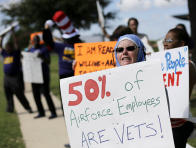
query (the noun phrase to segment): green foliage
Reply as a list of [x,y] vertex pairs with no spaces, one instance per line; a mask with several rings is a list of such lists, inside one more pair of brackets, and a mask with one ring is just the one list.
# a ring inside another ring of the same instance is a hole
[[59,98],[60,99],[59,80],[59,70],[58,61],[58,57],[56,53],[52,53],[51,56],[50,72],[50,78],[51,76],[50,83],[50,89],[53,93],[53,94]]
[[[15,32],[18,44],[22,52],[23,50],[23,49],[27,47],[29,45],[30,35],[31,33],[36,32],[32,29],[29,29],[27,30],[23,28],[21,28],[21,29],[16,32]],[[8,41],[9,42],[13,43],[13,36],[11,35]]]
[[154,51],[154,52],[158,52],[158,48],[156,44],[157,44],[157,41],[151,40],[150,43]]
[[[20,29],[16,34],[21,49],[23,49],[28,46],[29,41],[31,33],[41,31],[44,29],[44,25],[46,21],[46,20],[51,19],[56,11],[60,10],[64,11],[71,21],[74,26],[79,29],[81,28],[85,29],[89,29],[91,24],[94,23],[98,23],[98,15],[97,11],[96,0],[22,0],[18,3],[10,4],[8,8],[1,5],[0,6],[0,11],[6,15],[7,17],[2,22],[2,24],[6,25],[10,25],[14,20],[19,22],[21,28]],[[104,8],[108,6],[110,4],[111,0],[98,0],[100,1],[100,5]],[[107,12],[109,13],[105,14],[105,19],[113,19],[116,13],[114,12]]]
[[[67,16],[68,16],[75,27],[78,28],[89,29],[91,24],[93,23],[97,23],[98,21],[98,16],[97,12],[96,1],[94,0],[21,0],[21,2],[13,4],[10,4],[8,8],[6,7],[1,6],[1,12],[10,17],[5,19],[4,18],[3,24],[9,24],[15,20],[19,21],[20,25],[24,28],[32,28],[38,31],[43,29],[45,21],[49,19],[52,19],[52,17],[56,11],[61,10],[65,12]],[[109,0],[100,0],[100,4],[103,8],[107,6],[108,6],[111,1]],[[115,15],[115,13],[114,12],[110,12],[105,15],[106,20],[107,19],[113,19]]]
[[[191,112],[193,117],[196,117],[196,86],[195,86],[192,93],[190,102]],[[188,139],[188,142],[191,146],[196,147],[196,138],[192,139]]]
[[25,146],[24,142],[22,138],[22,134],[21,134],[19,121],[17,116],[16,113],[7,113],[6,110],[6,106],[7,104],[6,99],[4,94],[3,85],[3,65],[1,62],[0,67],[0,97],[1,95],[0,103],[1,107],[0,108],[0,147],[3,148],[25,148]]

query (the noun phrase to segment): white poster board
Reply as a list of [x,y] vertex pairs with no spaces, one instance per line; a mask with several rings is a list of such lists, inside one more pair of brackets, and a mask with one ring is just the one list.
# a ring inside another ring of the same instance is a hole
[[62,79],[60,81],[61,92],[66,123],[71,147],[74,148],[126,148],[130,147],[141,148],[174,148],[173,138],[172,134],[167,102],[164,85],[162,77],[161,65],[160,60],[155,60],[151,61],[138,63],[105,70],[81,75],[73,77]]
[[188,52],[188,48],[189,47],[185,46],[183,47],[177,48],[155,53],[150,56],[147,56],[147,60],[158,58],[161,60],[163,76],[163,79],[166,87],[168,91],[170,107],[170,112],[171,118],[188,118],[189,116],[189,69]]
[[146,53],[154,53],[154,52],[153,48],[149,45],[148,40],[148,39],[145,35],[141,40],[146,48]]
[[22,57],[23,55],[22,62],[23,73],[24,81],[27,82],[34,83],[38,83],[42,84],[43,82],[42,66],[41,65],[42,61],[41,59],[37,57],[37,53],[26,52],[22,52]]
[[164,47],[163,42],[164,38],[161,39],[157,41],[158,50],[160,51],[164,51]]
[[100,5],[99,0],[96,1],[96,2],[98,14],[99,20],[102,28],[103,27],[105,26],[105,20],[103,14],[102,9]]

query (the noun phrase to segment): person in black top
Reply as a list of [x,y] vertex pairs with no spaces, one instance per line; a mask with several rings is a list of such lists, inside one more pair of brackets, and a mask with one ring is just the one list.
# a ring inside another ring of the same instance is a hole
[[23,82],[21,78],[21,61],[20,63],[21,52],[17,43],[16,38],[14,31],[14,28],[12,28],[13,37],[14,41],[14,47],[12,43],[7,43],[4,50],[3,48],[2,50],[2,41],[5,34],[1,37],[0,44],[0,50],[2,57],[3,55],[4,75],[4,89],[7,101],[7,110],[5,111],[12,113],[14,112],[14,106],[13,95],[15,94],[18,99],[25,109],[28,110],[29,113],[32,113],[32,111],[28,101],[25,96],[23,91],[24,87],[21,85]]

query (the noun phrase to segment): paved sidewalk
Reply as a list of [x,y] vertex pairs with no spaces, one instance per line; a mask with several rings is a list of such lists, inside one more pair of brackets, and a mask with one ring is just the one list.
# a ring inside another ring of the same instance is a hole
[[44,108],[46,112],[46,117],[35,119],[33,118],[38,115],[38,114],[33,96],[32,92],[31,91],[31,85],[27,82],[25,85],[25,94],[31,106],[34,113],[30,114],[24,109],[18,100],[19,99],[14,99],[15,103],[15,107],[19,118],[21,131],[22,131],[23,138],[25,142],[26,146],[26,148],[64,148],[64,144],[69,143],[69,141],[65,124],[65,121],[62,112],[60,100],[53,95],[52,96],[57,112],[58,117],[50,120],[47,119],[50,115],[46,101],[44,97],[42,97],[42,101]]

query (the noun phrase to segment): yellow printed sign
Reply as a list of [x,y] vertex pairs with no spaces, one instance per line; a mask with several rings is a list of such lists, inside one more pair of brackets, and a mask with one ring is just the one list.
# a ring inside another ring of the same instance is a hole
[[111,68],[115,67],[115,60],[113,52],[114,48],[116,44],[116,41],[113,41],[109,42],[105,42],[87,43],[80,43],[74,44],[75,52],[75,58],[77,62],[75,70],[75,75],[79,75],[83,74],[97,71]]

